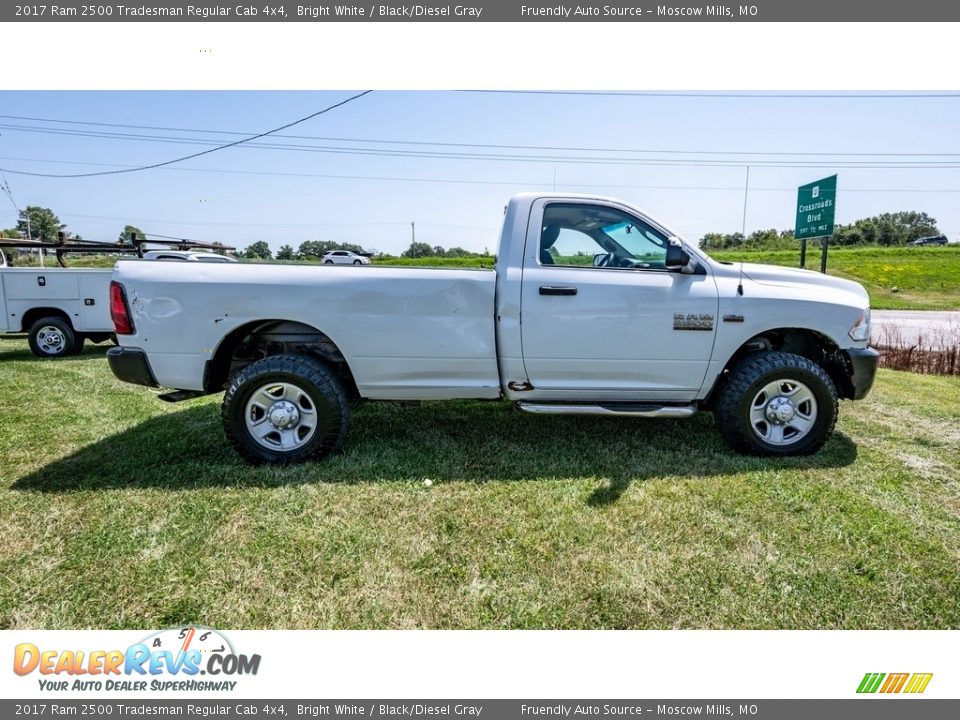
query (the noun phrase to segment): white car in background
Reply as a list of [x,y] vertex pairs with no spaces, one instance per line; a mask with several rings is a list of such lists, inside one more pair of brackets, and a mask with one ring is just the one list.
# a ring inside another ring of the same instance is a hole
[[322,260],[324,264],[340,264],[355,265],[370,264],[369,258],[346,250],[336,250],[328,252],[323,256]]
[[157,260],[197,262],[234,263],[239,262],[236,258],[215,253],[188,251],[166,250],[152,250],[144,253],[143,259],[150,260]]

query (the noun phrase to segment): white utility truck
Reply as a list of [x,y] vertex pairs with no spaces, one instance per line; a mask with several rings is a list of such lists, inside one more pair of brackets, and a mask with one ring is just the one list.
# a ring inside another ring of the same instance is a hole
[[[114,328],[108,305],[112,269],[79,269],[63,267],[33,267],[23,268],[9,267],[5,259],[0,268],[0,334],[27,333],[29,346],[35,356],[49,358],[80,354],[85,340],[99,343],[114,337]],[[214,253],[177,250],[152,250],[145,253],[144,258],[149,260],[203,262],[237,262],[234,258]]]
[[82,350],[85,338],[100,343],[112,337],[114,330],[108,306],[108,292],[112,269],[25,268],[5,267],[0,270],[0,333],[27,333],[30,348],[34,355],[51,358],[77,354]]
[[718,262],[656,220],[625,203],[600,197],[543,193],[515,195],[506,208],[495,270],[376,268],[359,274],[352,269],[260,264],[179,266],[120,260],[111,283],[111,309],[120,346],[107,352],[113,373],[123,381],[175,389],[162,398],[176,400],[226,390],[221,413],[226,434],[239,453],[254,461],[291,462],[324,456],[342,445],[352,405],[358,400],[509,399],[529,413],[679,418],[712,409],[722,436],[736,450],[767,455],[803,454],[818,451],[833,430],[840,398],[861,399],[872,386],[878,354],[870,348],[869,298],[860,284],[808,271],[761,265]]

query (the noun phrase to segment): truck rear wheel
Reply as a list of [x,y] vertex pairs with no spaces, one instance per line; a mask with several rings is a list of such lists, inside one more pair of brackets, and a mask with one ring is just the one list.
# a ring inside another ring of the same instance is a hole
[[28,331],[28,344],[33,354],[38,357],[47,358],[54,358],[77,354],[82,350],[83,336],[75,333],[67,320],[57,316],[51,316],[38,319],[33,323]]
[[714,414],[721,435],[734,450],[762,456],[786,456],[812,454],[821,448],[833,430],[838,412],[838,397],[833,382],[823,369],[808,358],[786,352],[764,352],[748,356],[732,369],[717,397]]
[[222,423],[227,437],[239,453],[251,462],[292,463],[325,457],[341,447],[347,432],[350,412],[349,401],[337,376],[325,364],[306,356],[287,354],[268,357],[246,366],[234,379],[225,394],[222,406]]

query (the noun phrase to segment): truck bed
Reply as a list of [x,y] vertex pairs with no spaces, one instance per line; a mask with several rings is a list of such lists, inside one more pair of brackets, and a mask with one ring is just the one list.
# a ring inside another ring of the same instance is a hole
[[271,320],[297,321],[327,334],[347,359],[361,395],[371,399],[389,399],[466,397],[495,398],[500,394],[494,327],[496,272],[489,270],[254,264],[167,264],[123,259],[118,263],[115,278],[125,286],[135,326],[135,335],[123,337],[123,346],[147,350],[157,383],[166,387],[201,391],[205,365],[213,356],[221,339],[245,326]]

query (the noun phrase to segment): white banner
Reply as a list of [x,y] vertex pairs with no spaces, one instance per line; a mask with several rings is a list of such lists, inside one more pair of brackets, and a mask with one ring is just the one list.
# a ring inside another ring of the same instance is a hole
[[0,631],[0,661],[4,667],[0,692],[4,699],[63,698],[332,698],[415,698],[419,697],[522,698],[632,697],[836,699],[866,697],[857,691],[867,673],[907,674],[897,696],[905,698],[913,674],[930,674],[922,693],[923,698],[960,698],[956,631],[227,631],[187,626],[165,631]]

